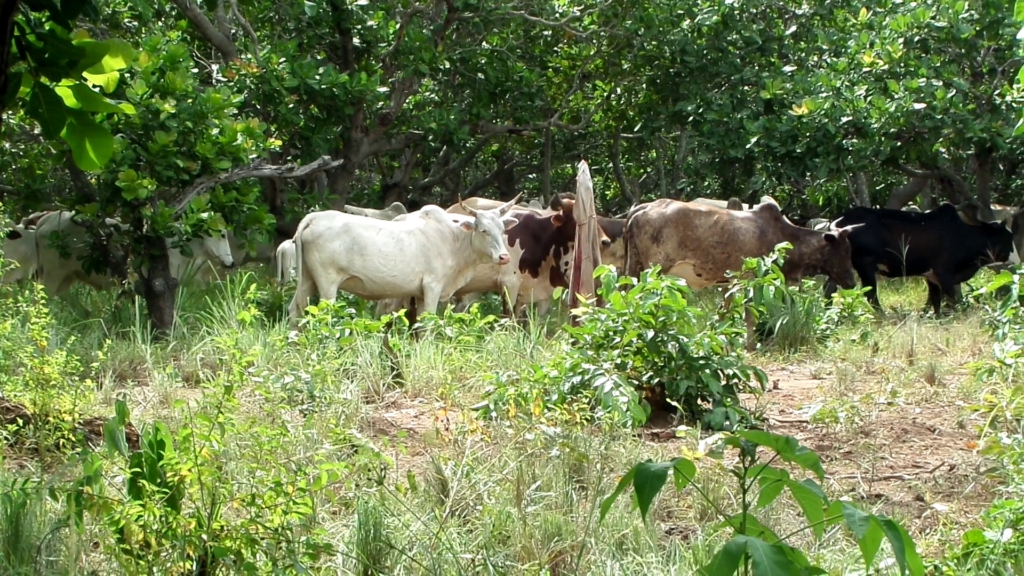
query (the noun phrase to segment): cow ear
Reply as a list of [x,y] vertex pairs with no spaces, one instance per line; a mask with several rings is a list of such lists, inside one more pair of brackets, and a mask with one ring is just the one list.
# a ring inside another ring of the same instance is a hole
[[12,229],[6,233],[5,238],[8,240],[17,240],[23,237],[21,232],[17,230]]
[[552,215],[550,219],[552,223],[556,226],[560,226],[564,223],[565,219],[563,215],[559,212]]
[[504,225],[504,229],[507,231],[519,224],[519,220],[515,218],[511,217],[506,217],[501,219]]
[[824,239],[827,243],[831,244],[835,243],[839,240],[839,236],[834,232],[828,232],[824,234]]
[[472,232],[475,228],[475,224],[471,221],[467,221],[463,220],[458,223],[459,227],[464,230],[468,232]]

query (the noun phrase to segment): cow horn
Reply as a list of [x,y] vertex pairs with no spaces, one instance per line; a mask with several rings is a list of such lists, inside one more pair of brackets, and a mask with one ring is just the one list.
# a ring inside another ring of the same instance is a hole
[[461,208],[467,212],[470,215],[475,217],[477,215],[477,211],[474,209],[465,205],[461,198],[461,194],[458,194],[458,202]]
[[518,201],[521,197],[523,193],[521,192],[510,201],[506,203],[499,207],[499,214],[503,215],[509,211]]

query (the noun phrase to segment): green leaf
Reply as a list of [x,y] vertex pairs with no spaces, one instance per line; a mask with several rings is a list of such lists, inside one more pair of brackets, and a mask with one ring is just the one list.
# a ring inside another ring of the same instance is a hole
[[67,109],[64,102],[51,87],[42,82],[36,82],[33,86],[28,102],[27,111],[39,124],[44,136],[49,139],[56,139],[64,129],[67,122]]
[[784,489],[786,485],[784,480],[762,476],[758,478],[761,486],[756,504],[756,508],[762,508],[775,501]]
[[116,87],[120,78],[120,73],[116,71],[99,74],[94,74],[87,72],[83,72],[82,75],[92,84],[101,87],[107,93],[112,92]]
[[1014,19],[1018,21],[1024,21],[1024,0],[1017,0],[1015,4],[1014,13]]
[[870,571],[880,546],[883,534],[876,520],[870,515],[860,510],[847,502],[843,502],[842,506],[844,518],[848,527],[854,535],[865,563],[866,570]]
[[56,92],[60,95],[67,107],[91,112],[112,113],[124,112],[130,114],[135,114],[135,108],[131,103],[113,101],[96,92],[83,83],[77,82],[70,85],[61,85],[56,88]]
[[692,461],[684,458],[677,458],[672,461],[675,462],[673,469],[674,484],[678,491],[684,490],[694,479],[697,471],[696,466]]
[[825,515],[824,506],[824,501],[821,496],[804,484],[792,481],[789,481],[785,483],[789,489],[791,494],[798,504],[805,515],[816,537],[821,538],[825,529],[824,522]]
[[5,110],[10,108],[11,104],[17,96],[20,90],[25,74],[21,72],[14,72],[9,75],[7,89],[3,97],[3,105]]
[[98,62],[85,69],[84,72],[97,75],[104,74],[125,69],[131,64],[135,57],[136,53],[135,49],[126,41],[117,38],[113,38],[101,42],[104,46],[106,50],[102,59]]
[[621,478],[612,494],[611,494],[603,500],[600,506],[600,519],[602,522],[613,503],[630,484],[631,484],[636,472],[637,466],[634,466]]
[[744,539],[747,553],[751,558],[754,576],[786,576],[800,573],[800,567],[787,555],[783,545],[771,545],[757,538],[737,536]]
[[668,471],[674,468],[675,461],[655,463],[650,461],[646,461],[634,466],[635,472],[633,483],[642,518],[645,519],[654,498],[661,490],[667,479]]
[[71,147],[74,161],[79,168],[86,171],[97,171],[109,161],[113,153],[114,139],[110,132],[104,127],[100,125],[89,115],[83,112],[71,110],[69,114],[68,121],[61,136]]
[[796,464],[802,468],[815,474],[823,482],[825,474],[818,455],[800,444],[794,437],[779,435],[767,432],[754,430],[737,431],[738,436],[756,444],[773,450],[785,461]]
[[736,573],[739,567],[747,548],[745,536],[739,535],[724,544],[706,566],[702,567],[701,573],[710,576],[731,576]]
[[892,548],[897,563],[900,569],[901,575],[909,574],[913,576],[920,576],[924,574],[924,566],[913,541],[903,527],[891,519],[885,518],[876,518]]
[[127,459],[129,453],[125,435],[124,424],[116,417],[112,417],[105,422],[103,428],[103,434],[106,446],[111,450],[116,452]]
[[304,0],[304,8],[305,12],[308,17],[315,17],[318,12],[318,7],[316,3],[309,0]]

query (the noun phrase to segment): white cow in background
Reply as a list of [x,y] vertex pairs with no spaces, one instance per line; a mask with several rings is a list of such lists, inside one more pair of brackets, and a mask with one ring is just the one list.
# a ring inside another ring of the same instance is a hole
[[506,266],[510,260],[504,233],[518,224],[518,220],[505,215],[515,204],[519,196],[495,209],[478,210],[474,216],[457,223],[441,208],[431,205],[421,208],[419,217],[388,221],[371,219],[335,211],[314,212],[302,219],[295,236],[298,285],[289,309],[290,319],[296,324],[309,300],[315,293],[332,302],[340,289],[369,300],[418,298],[423,303],[422,311],[435,313],[439,301],[450,299],[454,293],[471,279],[477,265],[488,262]]
[[395,202],[385,209],[375,209],[352,206],[347,205],[343,207],[344,212],[351,214],[387,221],[394,220],[397,216],[405,214],[408,212],[405,206],[400,202]]
[[36,230],[19,224],[6,233],[0,245],[0,251],[5,261],[0,279],[0,283],[10,283],[34,277],[37,269],[37,257],[35,245]]
[[[38,260],[38,280],[44,287],[48,295],[57,296],[67,291],[76,282],[82,282],[100,291],[120,285],[120,280],[107,273],[85,273],[81,260],[89,248],[89,231],[72,220],[73,213],[69,211],[55,211],[43,215],[38,221],[35,237],[35,247]],[[213,266],[215,262],[231,269],[234,264],[226,232],[221,232],[214,235],[188,241],[193,256],[185,256],[182,251],[171,246],[171,240],[167,239],[168,252],[171,275],[183,283],[193,279],[205,284],[215,273]],[[54,232],[59,232],[66,237],[70,258],[63,259],[55,246],[51,245],[50,235]],[[107,218],[105,223],[124,232],[127,227],[116,220]],[[114,246],[113,255],[115,259],[125,259]]]
[[296,257],[295,243],[293,239],[287,239],[278,246],[275,257],[275,276],[278,283],[282,285],[288,283],[291,279],[295,277]]
[[192,256],[187,256],[179,249],[171,247],[171,240],[167,239],[171,276],[178,279],[180,283],[194,282],[204,286],[217,277],[217,263],[228,269],[234,268],[235,264],[226,230],[211,235],[189,240],[188,243]]

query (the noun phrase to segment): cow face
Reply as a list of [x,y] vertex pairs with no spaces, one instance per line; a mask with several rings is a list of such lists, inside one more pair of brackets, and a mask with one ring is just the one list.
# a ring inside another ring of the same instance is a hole
[[492,210],[478,210],[473,220],[459,221],[459,227],[472,234],[471,244],[474,252],[489,257],[491,262],[500,265],[508,264],[510,260],[505,235],[506,231],[520,223],[513,217],[501,216],[498,209]]
[[856,287],[856,279],[851,257],[851,248],[848,236],[851,228],[844,228],[839,230],[826,232],[823,236],[825,246],[820,258],[821,267],[820,271],[845,289],[851,289]]
[[203,248],[206,253],[211,260],[218,260],[221,264],[227,268],[233,268],[235,264],[231,251],[229,239],[226,231],[214,232],[212,236],[204,236],[202,240]]
[[[3,240],[0,244],[0,254],[3,260],[8,260],[2,266],[2,277],[0,277],[0,283],[14,282],[31,277],[35,274],[37,258],[35,248],[35,231],[19,225],[6,233]],[[17,266],[11,265],[10,262],[15,262]]]

